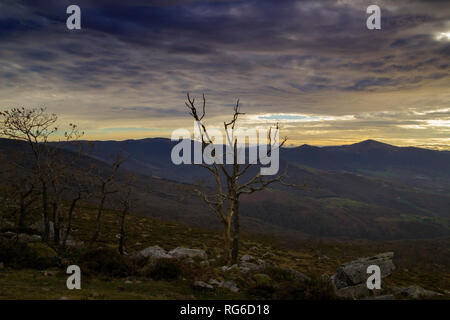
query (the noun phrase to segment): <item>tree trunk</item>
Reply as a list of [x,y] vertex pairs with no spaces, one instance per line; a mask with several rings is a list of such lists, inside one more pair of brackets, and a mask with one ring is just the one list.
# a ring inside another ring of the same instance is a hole
[[106,195],[104,194],[101,199],[99,207],[96,221],[96,227],[92,240],[92,242],[96,242],[100,234],[101,226],[101,220],[104,204],[106,199]]
[[47,186],[45,181],[41,179],[42,189],[42,206],[43,214],[44,228],[43,241],[47,241],[49,240],[50,226],[49,222],[48,205],[48,199]]
[[17,228],[19,231],[24,229],[25,225],[25,218],[26,214],[25,203],[25,198],[27,197],[21,194],[20,203],[20,210],[17,224]]
[[58,246],[60,241],[60,218],[58,213],[59,211],[59,207],[57,202],[53,202],[52,207],[53,205],[53,219],[54,233],[53,237],[54,243],[57,247]]
[[124,209],[122,213],[121,220],[120,234],[119,245],[119,252],[122,256],[124,252],[123,251],[125,240],[126,235],[125,228],[125,220],[128,209]]
[[232,258],[232,264],[237,264],[238,262],[239,250],[239,238],[240,232],[239,211],[239,199],[235,198],[234,203],[233,224],[233,237]]
[[80,199],[82,197],[78,196],[77,198],[73,199],[71,205],[69,209],[68,216],[66,232],[65,232],[62,244],[62,248],[65,249],[67,240],[69,236],[71,231],[71,227],[72,221],[73,212],[76,206],[76,204]]
[[226,223],[224,225],[224,250],[223,254],[224,258],[224,261],[226,265],[229,265],[231,261],[231,221],[226,221]]

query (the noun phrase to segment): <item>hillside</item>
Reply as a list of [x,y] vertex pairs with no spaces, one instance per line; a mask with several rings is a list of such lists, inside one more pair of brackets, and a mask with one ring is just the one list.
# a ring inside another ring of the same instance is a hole
[[[275,185],[269,190],[243,198],[243,223],[245,227],[260,232],[293,237],[323,237],[357,239],[385,239],[432,238],[450,235],[450,194],[449,189],[450,153],[416,148],[401,148],[369,140],[354,145],[335,147],[320,147],[303,146],[296,148],[285,148],[281,150],[281,172],[287,169],[289,182],[308,185],[306,189],[300,190]],[[152,176],[156,185],[164,185],[170,182],[175,187],[170,195],[158,193],[162,198],[170,198],[164,205],[183,206],[182,214],[173,210],[167,213],[167,218],[204,226],[215,226],[216,222],[206,207],[187,191],[193,183],[211,184],[211,178],[205,169],[191,165],[174,166],[170,159],[171,149],[175,143],[163,138],[117,141],[92,141],[87,148],[89,155],[106,162],[111,159],[111,155],[119,152],[128,157],[125,169],[147,176]],[[141,210],[145,214],[161,217],[159,207],[163,203],[152,201],[143,201],[143,207],[150,206],[152,210]],[[165,189],[156,187],[155,191]]]
[[[262,299],[262,292],[250,291],[233,292],[219,288],[213,291],[197,289],[191,285],[194,279],[202,279],[206,276],[222,277],[219,272],[204,267],[201,274],[197,269],[192,275],[193,279],[153,279],[134,273],[127,275],[111,275],[105,270],[99,273],[90,271],[96,263],[96,259],[92,257],[85,261],[77,250],[92,250],[87,247],[83,249],[73,249],[64,255],[62,260],[58,264],[44,268],[13,268],[7,264],[0,272],[0,299],[117,299]],[[427,241],[359,242],[300,240],[285,242],[245,233],[242,243],[242,255],[248,254],[259,257],[271,255],[270,261],[282,268],[290,268],[318,280],[323,275],[331,276],[342,263],[381,252],[390,251],[395,252],[396,271],[386,280],[386,286],[401,286],[420,285],[427,289],[434,290],[448,294],[450,287],[450,278],[448,272],[450,265],[450,239]],[[150,246],[158,245],[167,250],[180,246],[205,250],[210,258],[221,254],[221,235],[208,229],[191,227],[184,224],[167,222],[138,215],[133,215],[128,218],[127,227],[128,237],[126,249],[129,254]],[[95,208],[84,206],[78,210],[74,220],[73,235],[75,239],[87,243],[94,226]],[[119,224],[114,211],[108,211],[105,216],[104,231],[98,243],[99,247],[116,249]],[[81,264],[83,271],[82,290],[67,290],[66,285],[67,276],[63,267],[70,263]],[[102,263],[113,263],[105,259]],[[438,250],[440,254],[434,254]]]

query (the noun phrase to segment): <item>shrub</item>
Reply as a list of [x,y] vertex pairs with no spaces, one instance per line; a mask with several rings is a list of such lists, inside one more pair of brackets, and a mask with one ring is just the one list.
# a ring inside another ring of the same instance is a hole
[[59,259],[55,250],[43,243],[22,243],[12,240],[0,239],[0,260],[6,264],[15,268],[27,268],[42,269],[58,265]]
[[330,282],[325,280],[317,279],[310,279],[312,280],[288,282],[286,281],[280,283],[277,287],[273,297],[274,299],[285,300],[333,300],[337,299],[333,289]]
[[96,275],[101,274],[114,277],[124,277],[129,275],[130,271],[128,266],[124,258],[115,250],[108,248],[92,248],[86,250],[80,255],[78,263],[83,271],[89,275]]
[[142,269],[142,275],[149,277],[156,280],[175,280],[181,277],[183,272],[180,262],[174,259],[159,259],[152,262]]

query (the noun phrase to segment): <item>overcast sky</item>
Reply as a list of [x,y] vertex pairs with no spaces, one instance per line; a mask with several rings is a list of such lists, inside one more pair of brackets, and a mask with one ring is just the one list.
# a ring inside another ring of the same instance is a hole
[[[192,124],[184,106],[186,91],[198,96],[204,91],[208,102],[208,117],[211,124],[221,123],[231,111],[236,99],[240,99],[245,116],[241,125],[252,126],[280,121],[283,136],[289,136],[290,143],[324,145],[351,143],[370,138],[393,144],[450,148],[450,1],[388,1],[362,0],[310,1],[276,0],[211,1],[88,0],[17,1],[0,0],[0,108],[44,106],[59,115],[62,122],[77,122],[90,139],[120,139],[162,136],[170,137],[172,130],[182,127],[190,128]],[[366,9],[371,3],[381,6],[381,30],[367,30],[366,25]],[[68,30],[66,26],[66,7],[74,3],[81,7],[81,30]]]

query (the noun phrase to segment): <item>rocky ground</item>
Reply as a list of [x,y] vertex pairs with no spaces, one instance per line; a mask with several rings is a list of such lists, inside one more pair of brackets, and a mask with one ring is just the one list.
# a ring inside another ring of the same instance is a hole
[[[405,282],[405,274],[415,274],[414,267],[410,271],[396,266],[396,253],[386,252],[358,258],[348,247],[339,247],[339,243],[314,245],[308,244],[294,249],[275,244],[273,240],[248,236],[242,241],[242,254],[238,264],[229,266],[223,263],[220,247],[220,234],[210,230],[193,229],[182,225],[153,220],[143,217],[131,217],[129,224],[128,252],[122,257],[117,252],[117,239],[114,225],[110,223],[115,220],[112,212],[106,215],[106,231],[101,240],[93,246],[87,246],[89,231],[85,227],[91,216],[79,216],[75,222],[73,236],[69,240],[67,250],[63,251],[42,243],[40,233],[43,227],[37,222],[25,233],[16,233],[4,226],[0,234],[0,299],[309,299],[449,299],[449,287],[423,287],[422,283],[415,283],[416,276]],[[82,290],[67,290],[65,268],[71,264],[80,265],[82,272]],[[366,272],[368,265],[379,265],[381,272],[383,287],[379,290],[369,290],[365,284],[368,276]]]

